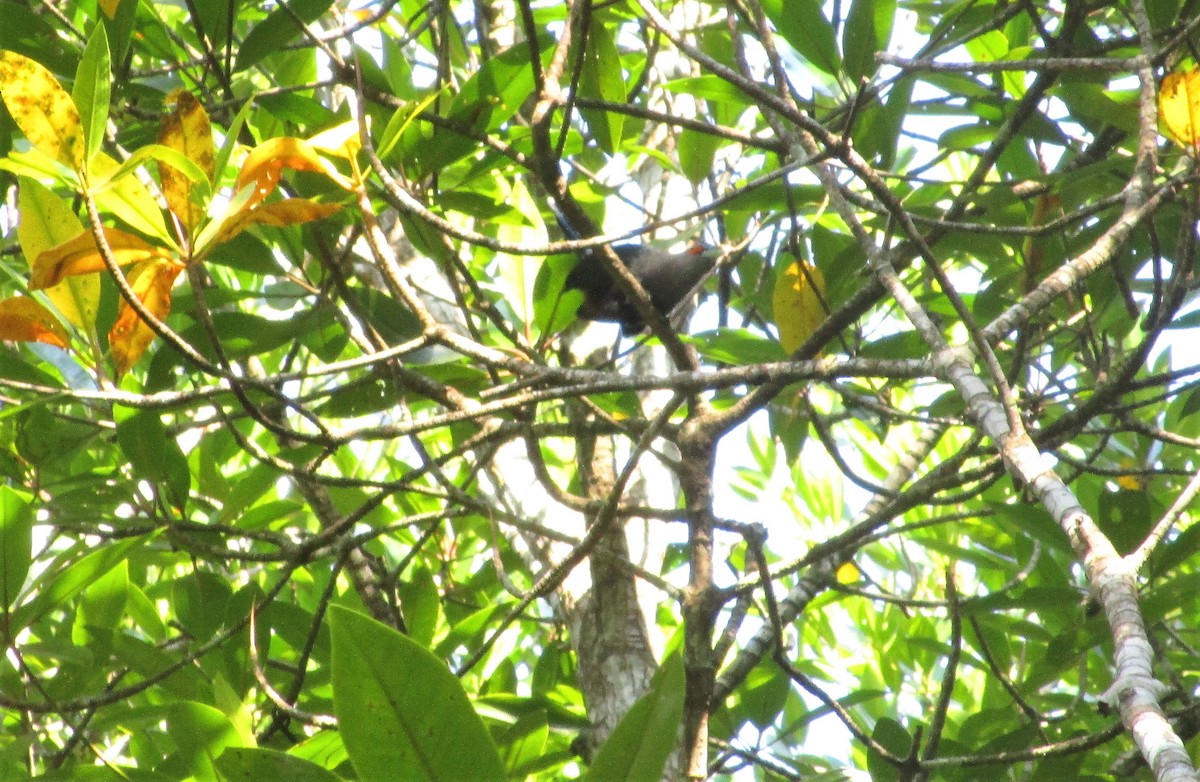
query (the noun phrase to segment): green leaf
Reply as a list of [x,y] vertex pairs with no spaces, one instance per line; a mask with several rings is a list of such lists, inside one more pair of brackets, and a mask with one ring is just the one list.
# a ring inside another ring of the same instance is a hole
[[[109,544],[83,557],[59,571],[41,575],[38,579],[38,589],[33,600],[23,605],[14,612],[9,629],[14,633],[38,620],[47,613],[56,609],[124,560],[131,549],[145,543],[146,537],[136,537]],[[76,549],[67,555],[77,553]]]
[[837,76],[841,66],[832,25],[823,13],[821,4],[815,0],[764,0],[761,7],[779,33],[793,48],[811,64],[830,75]]
[[711,361],[739,365],[788,360],[788,355],[779,342],[746,329],[728,328],[722,328],[698,334],[686,339],[697,347],[703,357]]
[[598,752],[586,778],[598,782],[605,780],[643,780],[654,782],[661,779],[666,762],[678,743],[678,733],[682,720],[685,686],[685,674],[682,653],[675,652],[664,660],[655,674],[649,691],[633,705]]
[[0,486],[0,569],[0,586],[3,590],[0,599],[6,613],[14,605],[28,574],[32,559],[32,531],[34,519],[29,497],[7,486]]
[[334,708],[351,761],[364,782],[390,782],[394,780],[504,780],[506,776],[501,759],[479,716],[475,713],[459,681],[437,657],[401,634],[365,616],[335,604],[330,610],[330,626],[333,643],[332,674]]
[[791,680],[776,664],[764,663],[753,668],[740,691],[740,711],[744,713],[746,718],[760,730],[765,730],[779,717],[791,688]]
[[116,629],[125,614],[129,585],[128,563],[123,561],[95,581],[82,593],[78,611],[76,615],[75,642],[86,647],[94,630],[109,631]]
[[176,441],[170,437],[157,412],[150,410],[135,410],[118,406],[113,412],[117,422],[116,440],[140,479],[145,480],[157,486],[176,510],[183,511],[189,498],[190,476],[187,460]]
[[90,161],[103,145],[108,118],[111,89],[111,74],[110,55],[107,36],[103,25],[96,25],[85,47],[77,70],[72,96],[80,115],[86,147],[85,161]]
[[239,47],[233,70],[238,72],[253,66],[267,56],[280,50],[303,33],[302,25],[310,24],[322,16],[332,4],[332,0],[288,0],[274,10],[261,22],[252,28]]
[[912,94],[916,79],[906,76],[900,78],[893,84],[884,104],[867,106],[864,111],[862,120],[854,131],[855,145],[868,160],[878,156],[878,166],[889,170],[895,162],[902,126],[911,109]]
[[717,151],[723,143],[719,137],[708,133],[704,133],[688,128],[681,130],[678,150],[681,170],[693,185],[700,185],[712,174],[714,167],[713,163]]
[[537,770],[538,763],[544,757],[550,730],[545,710],[533,710],[519,717],[515,723],[505,732],[501,742],[504,749],[504,762],[511,778],[520,778]]
[[[871,737],[895,756],[906,757],[911,749],[912,736],[897,720],[885,717],[878,720]],[[868,749],[867,767],[873,782],[893,782],[900,779],[899,770],[872,749]]]
[[193,637],[206,641],[217,632],[226,616],[226,609],[232,595],[232,589],[226,580],[214,573],[207,571],[197,571],[171,581],[171,602],[180,623]]
[[195,777],[199,780],[217,780],[212,760],[221,756],[226,748],[244,744],[236,728],[225,714],[211,706],[196,702],[177,702],[167,708],[167,731],[177,747],[176,752],[170,756],[159,770],[171,773],[178,779]]
[[264,780],[287,780],[291,782],[341,782],[339,776],[310,761],[274,750],[261,748],[228,747],[216,761],[215,766],[224,782],[260,782]]
[[[626,96],[619,53],[609,28],[598,14],[592,17],[579,88],[582,96],[612,103],[624,103]],[[593,137],[605,153],[614,154],[622,137],[625,114],[597,109],[581,109]]]
[[56,73],[69,73],[78,56],[78,49],[73,39],[70,44],[60,37],[55,27],[47,22],[53,16],[36,14],[27,3],[8,0],[0,0],[0,18],[4,22],[0,27],[0,50],[14,51],[30,57],[34,57]]
[[878,67],[874,55],[887,48],[896,11],[896,0],[853,0],[846,22],[843,40],[843,57],[846,73],[855,84],[875,73]]

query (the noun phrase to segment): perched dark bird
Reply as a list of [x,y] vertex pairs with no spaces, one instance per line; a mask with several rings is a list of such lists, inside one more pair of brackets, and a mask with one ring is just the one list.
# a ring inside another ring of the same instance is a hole
[[[647,292],[655,309],[667,317],[674,309],[713,267],[717,258],[704,247],[697,245],[682,253],[675,254],[642,245],[625,244],[612,247],[614,252]],[[567,277],[564,289],[577,289],[583,292],[584,300],[576,315],[581,319],[619,323],[624,336],[636,335],[645,329],[644,319],[604,268],[596,250],[581,252],[579,261]]]

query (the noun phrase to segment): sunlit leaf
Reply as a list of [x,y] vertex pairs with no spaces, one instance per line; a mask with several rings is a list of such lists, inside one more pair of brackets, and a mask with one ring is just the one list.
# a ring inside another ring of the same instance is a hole
[[104,140],[109,113],[109,104],[111,93],[111,71],[109,45],[104,25],[96,25],[86,45],[78,67],[72,97],[80,115],[86,144],[86,157],[90,161],[100,149]]
[[1168,74],[1163,80],[1160,88],[1158,102],[1160,120],[1167,131],[1167,135],[1179,145],[1189,148],[1195,148],[1200,140],[1200,67],[1194,67],[1186,71]]
[[82,168],[85,153],[84,134],[79,113],[72,99],[51,72],[35,61],[11,51],[0,52],[0,97],[14,120],[33,146],[48,156],[78,171]]
[[292,782],[341,782],[342,778],[310,761],[274,750],[264,748],[232,747],[226,749],[216,761],[215,766],[222,780],[229,782],[254,782],[260,780],[288,780]]
[[793,261],[778,275],[772,298],[775,321],[779,331],[780,341],[786,351],[790,353],[798,349],[824,319],[827,313],[823,304],[825,289],[823,275],[815,265]]
[[308,143],[315,149],[325,154],[347,158],[355,157],[361,148],[361,144],[359,123],[355,120],[350,120],[325,130],[309,138]]
[[230,240],[249,227],[256,224],[280,227],[292,226],[325,218],[341,210],[344,206],[334,203],[320,203],[300,198],[294,198],[259,206],[249,210],[238,211],[222,224],[220,230],[211,244],[219,244]]
[[345,177],[311,145],[302,139],[289,137],[280,137],[267,140],[253,149],[244,161],[236,182],[236,188],[240,190],[247,185],[253,185],[253,194],[247,206],[251,208],[272,192],[280,181],[284,169],[310,171],[325,174],[345,189],[353,189],[353,183]]
[[[27,259],[35,258],[43,252],[80,234],[82,227],[69,204],[35,180],[21,178],[18,201],[19,211],[18,237]],[[45,293],[58,311],[75,326],[88,331],[95,323],[101,295],[100,275],[89,274],[73,276],[45,289]]]
[[[170,311],[171,303],[170,291],[183,266],[175,261],[161,257],[139,263],[127,277],[134,292],[150,313],[160,320],[164,319]],[[154,332],[128,303],[123,301],[116,321],[110,331],[109,340],[114,363],[118,374],[124,374],[137,362],[155,336]]]
[[[85,231],[74,238],[38,254],[33,263],[30,288],[35,290],[52,286],[69,276],[96,272],[105,270],[104,262],[91,231]],[[131,265],[155,259],[165,260],[172,257],[168,250],[150,244],[141,238],[114,228],[105,227],[103,232],[107,243],[118,265]]]
[[[174,109],[163,118],[158,138],[159,143],[180,153],[196,164],[211,183],[214,171],[215,148],[210,120],[204,108],[192,94],[183,90],[176,90],[167,97],[168,103],[174,102]],[[205,216],[205,207],[192,199],[195,183],[169,164],[159,161],[159,169],[163,191],[171,210],[190,234]]]
[[39,303],[27,297],[15,297],[8,299],[0,300],[0,340],[11,341],[42,342],[64,348],[68,346],[68,335],[55,316]]
[[104,186],[93,189],[93,195],[102,211],[110,212],[140,233],[150,236],[165,244],[174,242],[164,226],[163,211],[154,196],[136,175],[133,168],[126,169],[109,156],[101,152],[89,162],[93,186],[98,178],[104,182]]

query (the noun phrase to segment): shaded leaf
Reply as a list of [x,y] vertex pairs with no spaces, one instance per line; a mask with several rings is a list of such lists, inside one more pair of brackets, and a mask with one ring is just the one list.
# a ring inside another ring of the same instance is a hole
[[342,778],[310,761],[271,749],[229,746],[215,762],[216,769],[227,782],[261,782],[265,780],[287,780],[291,782],[339,782]]
[[783,38],[811,64],[830,75],[837,74],[841,66],[832,25],[823,13],[821,4],[815,0],[765,0],[762,4],[763,10]]
[[280,51],[282,47],[303,33],[302,26],[317,20],[332,4],[332,0],[291,0],[276,8],[261,22],[251,29],[238,48],[238,53],[234,66],[234,71],[240,71],[253,66],[269,55]]
[[187,462],[177,442],[170,437],[157,412],[152,410],[134,410],[118,406],[114,411],[117,424],[116,435],[118,444],[140,479],[164,488],[167,498],[176,509],[182,510],[185,506],[188,495],[190,480]]
[[502,780],[507,778],[496,748],[458,681],[442,661],[406,637],[365,616],[336,605],[329,611],[333,643],[332,674],[335,708],[345,746],[363,782],[389,782],[393,780]]
[[[591,20],[580,83],[580,95],[607,102],[621,103],[625,101],[625,87],[619,53],[609,28],[597,13]],[[592,136],[606,153],[613,154],[622,137],[625,116],[619,112],[585,108],[580,111],[587,121]]]
[[18,492],[8,486],[0,486],[0,568],[4,569],[0,575],[0,586],[3,590],[0,598],[5,614],[13,607],[28,574],[32,559],[32,533],[34,517],[29,497]]

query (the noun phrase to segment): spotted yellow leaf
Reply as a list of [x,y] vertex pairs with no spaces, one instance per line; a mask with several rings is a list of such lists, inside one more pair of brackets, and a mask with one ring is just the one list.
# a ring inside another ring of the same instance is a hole
[[[214,174],[215,148],[209,116],[200,102],[191,94],[183,90],[177,90],[168,95],[168,102],[174,104],[174,109],[163,118],[158,139],[160,144],[179,152],[196,164],[211,182]],[[160,160],[159,169],[164,195],[171,210],[187,230],[193,230],[205,216],[205,205],[197,203],[192,196],[197,185],[181,172]]]
[[84,134],[78,110],[71,96],[61,85],[51,72],[36,61],[11,51],[2,51],[0,55],[0,96],[13,119],[32,145],[44,154],[77,171],[82,169],[85,153]]

